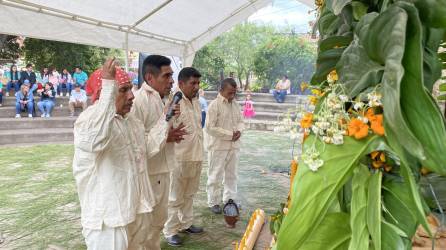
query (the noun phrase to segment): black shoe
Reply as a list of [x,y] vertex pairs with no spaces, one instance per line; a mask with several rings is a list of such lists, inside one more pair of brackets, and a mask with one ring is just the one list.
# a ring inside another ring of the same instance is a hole
[[219,205],[215,205],[211,207],[210,206],[210,210],[215,214],[221,214],[222,212],[222,210],[220,206]]
[[168,245],[172,246],[177,247],[182,245],[182,241],[179,235],[174,235],[170,237],[166,237],[166,242],[167,240]]
[[203,228],[201,227],[199,227],[192,225],[190,227],[184,230],[182,230],[182,232],[192,234],[200,234],[204,232]]

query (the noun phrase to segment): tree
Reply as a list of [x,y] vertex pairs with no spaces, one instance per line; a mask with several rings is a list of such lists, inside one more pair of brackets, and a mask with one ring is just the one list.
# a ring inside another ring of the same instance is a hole
[[81,66],[83,70],[90,73],[97,69],[104,62],[107,57],[113,56],[120,57],[124,53],[120,50],[96,47],[92,46],[77,44],[63,42],[43,40],[30,38],[26,38],[24,49],[26,61],[34,64],[36,68],[40,70],[44,67],[54,67],[60,70],[63,68],[67,68],[69,70],[73,70],[75,66]]
[[8,35],[2,35],[4,34],[0,35],[0,62],[4,63],[13,62],[19,58],[20,57],[21,49],[20,45],[18,41],[20,37]]
[[303,38],[295,36],[279,36],[277,35],[273,37],[263,46],[256,52],[254,62],[254,72],[262,84],[269,87],[273,84],[285,74],[287,75],[292,83],[292,88],[295,89],[300,86],[300,82],[308,82],[314,72],[314,65],[316,54],[316,49],[315,45],[307,41]]
[[231,30],[216,39],[212,42],[205,46],[197,52],[193,65],[201,71],[205,79],[209,80],[209,85],[216,85],[219,79],[220,72],[222,71],[227,75],[231,72],[235,72],[239,82],[246,82],[245,88],[249,88],[249,78],[254,67],[254,61],[256,50],[264,44],[274,34],[274,28],[270,26],[262,26],[251,23],[245,23],[236,26]]

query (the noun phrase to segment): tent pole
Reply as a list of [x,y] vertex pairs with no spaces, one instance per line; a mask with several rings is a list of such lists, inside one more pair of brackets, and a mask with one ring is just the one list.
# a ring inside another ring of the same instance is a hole
[[125,70],[127,73],[129,69],[128,68],[129,63],[128,60],[129,51],[128,50],[128,32],[125,32],[125,42],[124,46],[125,52]]

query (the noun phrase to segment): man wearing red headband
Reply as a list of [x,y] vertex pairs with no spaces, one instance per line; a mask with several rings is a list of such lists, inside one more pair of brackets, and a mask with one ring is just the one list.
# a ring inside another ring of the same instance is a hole
[[120,250],[129,249],[151,249],[148,245],[149,214],[153,209],[155,203],[147,171],[147,158],[159,152],[160,146],[166,141],[169,124],[164,121],[159,123],[157,129],[159,134],[155,139],[144,133],[144,127],[138,119],[129,113],[133,103],[132,85],[126,72],[116,66],[115,59],[108,59],[102,69],[95,72],[90,78],[87,84],[94,103],[81,114],[74,125],[74,140],[75,150],[73,162],[73,173],[76,181],[81,207],[81,223],[83,227],[83,233],[88,249]]
[[[135,92],[135,102],[132,111],[143,123],[145,128],[146,133],[156,136],[159,133],[154,129],[160,118],[164,118],[163,111],[165,107],[163,99],[168,99],[173,83],[172,76],[173,72],[170,66],[171,60],[165,57],[158,55],[150,55],[143,61],[143,76],[145,81],[139,90]],[[167,219],[170,178],[170,173],[175,163],[175,156],[173,143],[181,141],[186,133],[184,129],[184,125],[180,124],[177,128],[170,128],[167,140],[167,144],[161,146],[160,152],[152,157],[148,157],[148,172],[152,191],[155,195],[155,205],[151,213],[149,222],[150,228],[149,232],[150,250],[160,249],[160,234]],[[179,110],[179,104],[175,108]]]

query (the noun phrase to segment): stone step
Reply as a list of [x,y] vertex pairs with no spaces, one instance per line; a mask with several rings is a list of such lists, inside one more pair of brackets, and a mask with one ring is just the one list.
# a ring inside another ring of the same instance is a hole
[[[11,106],[2,106],[4,107],[0,107],[0,118],[14,118],[15,116],[15,107]],[[53,109],[52,113],[52,117],[68,117],[70,113],[70,112],[67,106],[63,106],[63,107],[58,106]],[[40,117],[41,113],[40,112],[36,106],[36,112],[35,117],[41,118]],[[81,109],[76,109],[75,111],[75,115],[79,115],[81,113]],[[22,119],[27,118],[28,114],[23,112],[22,114],[21,112]]]
[[46,128],[50,129],[59,128],[73,128],[73,125],[77,117],[60,117],[42,118],[38,117],[32,118],[24,117],[19,119],[17,118],[0,118],[0,130],[16,130],[18,131],[24,129],[42,129]]
[[73,140],[73,128],[40,128],[38,129],[32,129],[10,130],[0,130],[0,145],[13,144],[23,144],[49,142],[64,142]]
[[[277,103],[272,94],[268,93],[251,93],[251,99],[255,102],[262,102]],[[285,99],[285,103],[303,103],[308,101],[308,96],[306,95],[287,95]],[[216,98],[218,93],[217,91],[205,91],[205,98],[208,100],[212,100]],[[244,101],[246,98],[246,93],[237,93],[237,97],[236,97],[238,101]]]
[[[7,97],[3,96],[3,106],[15,106],[16,98],[11,96]],[[58,106],[62,105],[61,104],[68,107],[69,97],[63,96],[65,97],[57,97],[55,98],[57,107]],[[36,103],[39,101],[40,101],[40,97],[35,96],[34,99]]]

